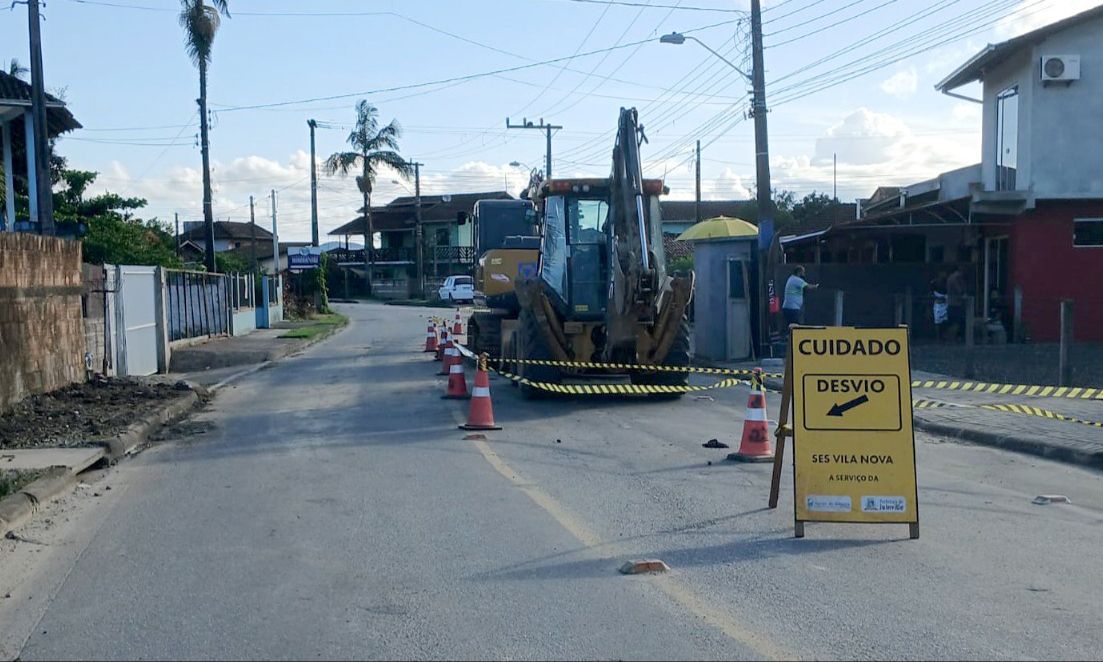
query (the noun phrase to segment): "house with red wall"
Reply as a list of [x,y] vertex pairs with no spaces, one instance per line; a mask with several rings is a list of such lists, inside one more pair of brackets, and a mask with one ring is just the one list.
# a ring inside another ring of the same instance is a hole
[[1046,342],[1058,340],[1061,300],[1074,301],[1076,340],[1103,342],[1103,7],[1098,7],[1009,40],[985,47],[935,86],[940,92],[982,105],[982,150],[980,162],[909,186],[884,188],[860,204],[858,220],[814,233],[781,239],[787,263],[806,264],[811,279],[845,291],[850,302],[846,323],[864,324],[892,323],[898,316],[901,298],[912,303],[904,317],[914,320],[913,329],[921,339],[925,334],[923,313],[930,282],[960,267],[965,276],[979,322],[988,331],[1002,328],[1001,336]]

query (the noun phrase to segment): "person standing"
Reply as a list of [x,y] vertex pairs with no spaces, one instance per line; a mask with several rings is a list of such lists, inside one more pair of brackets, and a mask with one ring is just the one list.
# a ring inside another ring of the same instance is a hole
[[946,292],[948,300],[948,326],[947,335],[950,340],[956,340],[960,329],[967,333],[971,330],[965,329],[965,301],[966,289],[964,273],[961,266],[956,266],[946,281]]
[[932,319],[935,329],[936,339],[941,342],[944,338],[944,331],[949,318],[948,301],[948,296],[946,290],[946,278],[944,272],[940,272],[937,278],[932,281],[930,286],[932,301]]
[[787,330],[790,325],[802,323],[804,302],[804,293],[806,289],[815,289],[820,285],[808,283],[805,279],[806,269],[802,266],[797,266],[787,281],[784,290],[784,300],[782,310]]

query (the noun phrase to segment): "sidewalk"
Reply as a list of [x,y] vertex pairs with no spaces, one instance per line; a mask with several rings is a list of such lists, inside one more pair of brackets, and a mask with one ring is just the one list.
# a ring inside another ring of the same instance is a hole
[[[1017,396],[933,389],[914,388],[913,399],[927,401],[913,409],[914,428],[933,434],[1084,466],[1103,468],[1103,427],[1048,417],[1047,412],[1071,418],[1103,423],[1103,400],[1085,400],[1065,398]],[[986,409],[983,405],[1027,405],[1044,411],[1036,415]],[[912,380],[952,380],[956,378],[929,372],[913,371]],[[756,362],[709,363],[710,367],[745,369],[757,367]],[[769,389],[781,391],[782,379],[766,379]],[[783,372],[782,368],[767,365],[766,372]],[[775,401],[770,403],[772,412],[780,404]]]
[[244,336],[215,338],[198,344],[173,348],[170,365],[170,373],[160,377],[170,381],[184,379],[208,387],[218,383],[230,376],[241,372],[243,368],[275,361],[301,350],[328,337],[341,326],[335,326],[331,332],[308,338],[290,338],[280,337],[292,330],[312,326],[313,321],[291,322],[285,321],[270,329],[260,329]]

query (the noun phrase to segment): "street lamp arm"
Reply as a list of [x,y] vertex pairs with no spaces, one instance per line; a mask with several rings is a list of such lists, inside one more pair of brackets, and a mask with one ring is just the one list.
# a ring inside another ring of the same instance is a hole
[[715,56],[727,64],[739,74],[749,81],[753,78],[746,73],[701,40],[691,35],[687,35],[685,38],[695,41],[706,49]]
[[696,42],[733,69],[742,76],[749,81],[753,78],[747,74],[715,50],[699,39],[691,35],[686,35],[683,33],[673,32],[669,34],[664,35],[659,39],[660,43],[666,43],[678,45],[683,44],[687,38]]

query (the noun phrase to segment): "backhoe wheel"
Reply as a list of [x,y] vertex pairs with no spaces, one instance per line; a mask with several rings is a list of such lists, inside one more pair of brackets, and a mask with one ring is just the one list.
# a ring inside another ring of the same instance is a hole
[[[680,324],[675,338],[667,355],[660,365],[674,367],[689,367],[692,361],[690,350],[690,330],[688,321],[684,317]],[[663,371],[661,372],[639,372],[629,375],[633,385],[687,386],[689,382],[689,372]],[[683,396],[685,392],[652,394],[652,397],[659,399],[677,399]]]
[[[539,322],[535,316],[527,310],[523,310],[520,315],[517,332],[518,343],[515,347],[515,358],[530,360],[552,360],[552,355]],[[517,374],[533,382],[560,383],[560,372],[556,367],[519,363],[517,367]],[[521,383],[520,387],[522,396],[529,400],[549,396],[547,391]]]

